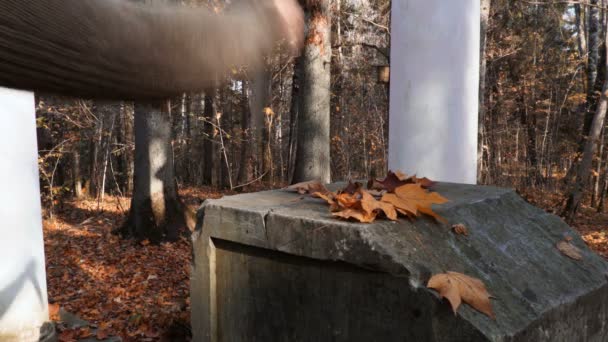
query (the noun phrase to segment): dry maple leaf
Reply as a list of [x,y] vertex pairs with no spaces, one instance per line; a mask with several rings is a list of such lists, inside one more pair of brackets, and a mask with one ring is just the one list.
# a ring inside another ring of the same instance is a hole
[[387,193],[382,197],[382,201],[393,204],[401,212],[406,212],[408,217],[414,217],[419,216],[420,213],[433,217],[437,220],[443,222],[447,221],[432,210],[432,204],[442,204],[448,202],[448,200],[435,192],[430,192],[426,190],[419,184],[405,184],[395,189],[395,194]]
[[427,287],[436,290],[442,298],[446,298],[450,303],[455,315],[462,301],[480,312],[483,313],[493,319],[495,318],[490,300],[491,296],[482,281],[457,272],[449,272],[435,275],[428,282]]
[[435,185],[437,183],[425,177],[423,178],[418,178],[414,177],[414,182],[421,185],[422,187],[427,189]]
[[577,260],[582,260],[583,258],[580,249],[579,249],[568,241],[561,241],[556,244],[556,248],[564,255],[572,259]]
[[374,221],[377,215],[375,211],[368,213],[362,210],[358,210],[348,208],[338,212],[332,213],[333,216],[339,217],[345,219],[354,219],[360,222],[365,223],[370,223]]
[[468,231],[467,227],[463,224],[456,224],[452,226],[452,230],[455,234],[460,235],[468,236]]
[[392,204],[376,200],[373,196],[366,191],[360,188],[355,194],[342,193],[335,196],[334,202],[337,204],[338,208],[337,212],[333,213],[334,216],[346,219],[354,219],[364,223],[372,223],[380,212],[384,213],[385,216],[391,220],[397,220],[397,213],[394,206]]
[[364,211],[369,213],[378,210],[383,211],[387,218],[394,221],[397,220],[397,213],[394,206],[391,204],[386,202],[382,202],[377,200],[370,194],[367,191],[361,190],[358,192],[361,194],[361,198],[360,202],[363,210]]
[[360,198],[357,194],[342,193],[335,195],[335,200],[341,208],[352,208],[356,206],[357,206],[358,202],[359,202]]
[[349,182],[347,186],[342,190],[341,189],[340,193],[347,193],[351,195],[353,195],[361,189],[362,189],[362,184],[358,182],[353,182],[349,180]]
[[75,342],[76,340],[76,336],[77,332],[74,330],[70,330],[65,330],[60,333],[58,337],[58,341],[61,342]]
[[330,211],[334,212],[340,209],[340,207],[338,203],[335,199],[336,198],[336,194],[332,192],[329,192],[325,194],[323,194],[319,192],[316,192],[311,195],[314,197],[320,198],[326,201],[330,206]]
[[394,192],[396,188],[404,185],[409,183],[413,183],[412,178],[407,178],[407,176],[399,171],[395,172],[389,171],[386,177],[382,180],[375,180],[380,184],[389,192]]
[[98,329],[98,331],[96,333],[96,338],[99,340],[103,340],[108,338],[109,336],[108,332],[107,331],[102,329]]
[[301,194],[312,194],[318,192],[324,194],[330,192],[320,181],[314,180],[312,181],[308,181],[295,184],[291,185],[292,186],[287,187],[287,190],[295,191]]

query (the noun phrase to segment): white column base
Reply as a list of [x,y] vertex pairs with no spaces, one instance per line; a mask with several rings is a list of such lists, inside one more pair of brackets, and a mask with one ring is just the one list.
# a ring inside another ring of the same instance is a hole
[[48,306],[40,197],[34,97],[33,93],[12,90],[0,88],[0,341],[38,341],[40,328],[48,319]]
[[443,0],[400,0],[392,2],[391,63],[390,113],[389,124],[389,168],[411,174],[416,174],[440,181],[475,184],[477,174],[477,141],[480,33],[480,0],[447,1]]

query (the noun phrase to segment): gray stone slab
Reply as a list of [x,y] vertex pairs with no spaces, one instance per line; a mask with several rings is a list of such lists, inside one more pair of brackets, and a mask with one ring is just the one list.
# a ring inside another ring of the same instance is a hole
[[[402,219],[396,222],[382,220],[372,224],[363,224],[341,221],[332,217],[324,201],[281,190],[241,195],[207,201],[199,212],[198,229],[194,236],[194,265],[191,284],[192,321],[194,341],[608,341],[608,263],[587,248],[583,240],[560,219],[528,204],[511,190],[501,188],[438,183],[435,189],[451,201],[435,210],[452,223],[462,223],[469,228],[469,237],[454,235],[448,226],[424,218],[413,222]],[[482,280],[495,298],[493,302],[496,320],[490,319],[464,304],[455,317],[448,304],[424,287],[430,275],[446,271],[461,272]],[[554,246],[567,235],[582,252],[583,260],[576,261],[563,256]]]

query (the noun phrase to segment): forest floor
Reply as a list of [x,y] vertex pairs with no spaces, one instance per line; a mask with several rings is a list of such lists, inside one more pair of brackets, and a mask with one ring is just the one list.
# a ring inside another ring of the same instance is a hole
[[[184,238],[178,242],[155,245],[145,242],[137,243],[131,240],[123,240],[111,234],[112,229],[121,224],[129,207],[129,198],[107,197],[103,203],[89,200],[63,202],[56,210],[54,219],[44,219],[45,248],[47,263],[48,290],[52,319],[58,320],[57,311],[61,308],[91,323],[79,329],[60,329],[60,340],[66,342],[91,337],[104,338],[108,336],[119,336],[125,341],[164,341],[177,342],[190,340],[190,320],[189,281],[191,257],[190,239]],[[598,213],[587,207],[583,207],[574,226],[593,250],[608,258],[608,213]],[[550,212],[557,212],[561,201],[559,194],[528,191],[522,195],[536,205]],[[201,198],[218,198],[226,194],[210,188],[191,188],[180,191],[185,202],[192,207],[198,205]]]
[[[191,260],[191,245],[188,237],[176,242],[157,245],[121,239],[110,232],[122,224],[129,206],[129,199],[107,196],[102,204],[92,200],[66,201],[59,204],[53,219],[45,219],[43,223],[49,300],[52,320],[59,320],[58,313],[60,308],[92,324],[78,329],[62,329],[59,324],[60,341],[64,342],[93,337],[101,339],[111,336],[119,336],[125,341],[188,341],[190,334],[189,280]],[[202,198],[219,198],[224,194],[209,188],[180,190],[183,200],[190,206],[196,206]]]

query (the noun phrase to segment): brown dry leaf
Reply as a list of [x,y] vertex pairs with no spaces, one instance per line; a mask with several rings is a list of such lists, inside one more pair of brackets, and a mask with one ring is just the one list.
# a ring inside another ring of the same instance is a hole
[[582,260],[583,258],[580,249],[579,249],[568,241],[561,241],[556,244],[556,248],[564,255],[575,260]]
[[58,339],[59,342],[72,342],[76,341],[76,336],[77,332],[74,330],[64,330],[59,334]]
[[325,194],[323,194],[319,192],[316,192],[311,195],[314,197],[320,198],[324,200],[330,205],[330,209],[332,212],[336,211],[340,209],[340,207],[337,201],[335,200],[336,194],[332,192],[329,192]]
[[370,194],[375,197],[381,198],[383,195],[387,193],[386,190],[375,190],[371,189],[373,190],[367,190],[369,194]]
[[370,190],[381,191],[385,191],[385,188],[383,184],[377,181],[379,180],[372,178],[368,180],[367,187],[368,191]]
[[413,183],[413,179],[409,178],[404,174],[398,171],[396,172],[389,171],[386,177],[382,180],[377,180],[377,182],[383,186],[386,191],[390,192],[394,192],[396,188],[404,185],[409,183]]
[[96,334],[96,338],[99,340],[103,340],[108,338],[109,336],[108,332],[102,329],[99,329]]
[[462,301],[481,312],[493,319],[495,318],[490,300],[490,295],[482,281],[457,272],[449,272],[435,275],[428,282],[427,287],[436,290],[442,298],[446,298],[450,303],[455,315]]
[[415,178],[414,176],[415,183],[420,184],[422,187],[427,189],[435,185],[437,183],[425,177],[423,178]]
[[341,208],[351,208],[356,207],[360,199],[358,195],[356,194],[341,193],[335,196],[335,200]]
[[291,185],[292,186],[287,187],[287,190],[295,191],[301,194],[312,194],[316,192],[322,193],[324,194],[330,192],[320,181],[314,180],[312,181],[303,182]]
[[360,189],[362,189],[362,184],[358,182],[355,182],[349,181],[348,185],[339,193],[346,193],[348,194],[353,195]]
[[468,231],[467,227],[463,224],[456,224],[452,226],[452,230],[455,234],[460,235],[468,236]]
[[378,213],[374,211],[370,213],[367,213],[361,210],[351,209],[348,208],[341,211],[333,213],[332,215],[338,217],[346,219],[354,219],[360,222],[365,223],[370,223],[374,221]]
[[412,220],[413,220],[417,217],[416,215],[406,211],[399,208],[396,208],[396,211],[406,217]]
[[389,203],[378,201],[368,192],[360,188],[355,194],[342,193],[335,196],[334,202],[338,209],[332,211],[337,211],[332,215],[346,219],[354,219],[365,223],[369,223],[374,221],[380,212],[384,213],[385,216],[391,220],[397,220],[397,213],[395,207]]
[[445,222],[447,221],[432,210],[432,204],[442,204],[448,202],[448,200],[435,192],[430,192],[426,190],[419,184],[407,184],[396,188],[394,194],[387,194],[382,197],[382,202],[387,202],[392,204],[397,208],[408,213],[408,216],[419,216],[420,213],[433,217],[439,221]]
[[397,213],[394,206],[391,204],[386,202],[382,202],[377,200],[370,194],[364,190],[360,190],[361,198],[360,202],[361,204],[361,208],[368,214],[372,212],[380,210],[385,214],[387,218],[394,221],[397,220]]
[[58,321],[60,320],[59,313],[60,306],[57,304],[52,303],[54,304],[49,303],[48,306],[49,314],[49,318],[54,321]]

